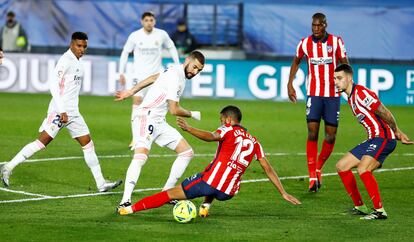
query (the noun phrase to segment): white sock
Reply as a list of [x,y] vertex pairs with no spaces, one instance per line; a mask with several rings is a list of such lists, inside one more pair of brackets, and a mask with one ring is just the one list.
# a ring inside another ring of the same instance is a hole
[[28,144],[21,149],[19,153],[17,153],[15,157],[9,162],[5,164],[5,167],[11,171],[12,170],[18,165],[23,162],[34,154],[40,150],[45,149],[45,145],[38,140],[36,140]]
[[188,150],[183,152],[178,154],[178,155],[172,166],[169,177],[165,185],[164,186],[163,190],[167,190],[174,187],[175,186],[177,182],[183,174],[186,168],[194,155],[193,151],[194,150],[190,149]]
[[125,180],[124,191],[122,199],[120,203],[121,204],[125,203],[126,202],[131,201],[131,196],[136,184],[140,174],[142,166],[144,165],[147,159],[147,155],[143,154],[135,154],[133,159],[132,160],[128,169],[127,172]]
[[82,147],[84,155],[84,158],[93,175],[94,178],[97,186],[97,188],[99,188],[105,184],[105,180],[101,171],[101,169],[99,161],[95,152],[94,145],[93,141],[91,140],[88,144]]

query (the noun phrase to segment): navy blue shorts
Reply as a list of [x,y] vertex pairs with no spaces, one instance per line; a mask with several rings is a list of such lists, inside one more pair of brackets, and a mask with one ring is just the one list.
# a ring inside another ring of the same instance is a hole
[[397,143],[395,139],[386,139],[377,137],[372,139],[367,140],[362,143],[358,145],[350,151],[354,156],[360,160],[361,160],[362,156],[367,155],[372,157],[376,159],[382,165],[387,156],[393,152],[396,147]]
[[187,199],[191,199],[199,197],[207,196],[211,196],[221,201],[227,200],[232,198],[234,196],[231,196],[212,187],[202,180],[201,173],[199,173],[185,179],[181,184],[182,187],[187,198]]
[[340,97],[327,97],[311,96],[307,96],[306,109],[307,122],[320,122],[321,118],[324,120],[326,125],[337,127],[339,122],[340,104]]

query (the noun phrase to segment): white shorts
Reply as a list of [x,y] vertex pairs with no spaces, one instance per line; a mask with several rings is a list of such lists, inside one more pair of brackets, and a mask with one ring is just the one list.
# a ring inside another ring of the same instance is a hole
[[47,117],[44,120],[42,124],[39,129],[39,132],[45,131],[53,138],[55,138],[57,134],[62,128],[66,127],[68,130],[72,138],[75,138],[87,135],[90,133],[88,127],[83,118],[81,115],[77,116],[68,116],[68,121],[66,124],[62,124],[59,120],[60,119],[60,115],[56,113],[49,113]]
[[146,115],[137,115],[132,121],[132,125],[136,125],[134,130],[133,137],[134,142],[133,149],[140,148],[145,148],[150,150],[153,142],[162,147],[167,147],[172,150],[175,150],[178,144],[183,137],[176,129],[172,127],[164,120],[154,120]]

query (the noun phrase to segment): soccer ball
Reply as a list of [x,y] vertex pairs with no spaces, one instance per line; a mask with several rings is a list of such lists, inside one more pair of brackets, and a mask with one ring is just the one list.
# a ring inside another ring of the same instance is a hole
[[173,216],[176,221],[180,223],[186,223],[190,222],[193,218],[195,218],[197,214],[195,205],[190,201],[188,200],[180,200],[182,201],[178,201],[174,206],[173,211]]

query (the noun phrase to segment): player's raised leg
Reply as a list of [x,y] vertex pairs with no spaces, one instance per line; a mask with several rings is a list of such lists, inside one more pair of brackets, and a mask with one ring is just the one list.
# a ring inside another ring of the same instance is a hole
[[360,160],[351,153],[347,153],[337,162],[336,166],[339,177],[340,176],[342,183],[343,183],[348,194],[351,198],[354,204],[354,206],[351,211],[353,214],[360,215],[368,214],[369,212],[366,206],[363,202],[362,198],[358,189],[356,180],[354,175],[351,169],[358,166]]
[[95,180],[97,188],[99,192],[105,192],[109,190],[113,189],[119,186],[122,182],[122,180],[119,180],[114,182],[106,181],[103,176],[98,158],[95,152],[95,149],[93,141],[92,142],[91,138],[89,134],[78,137],[75,138],[79,143],[82,147],[85,161],[90,169]]
[[50,135],[42,128],[45,124],[45,121],[40,128],[41,131],[38,138],[34,141],[28,144],[21,149],[15,156],[12,160],[2,166],[1,171],[3,185],[7,187],[10,185],[9,179],[11,175],[14,168],[32,156],[37,152],[45,148],[53,139],[57,134],[60,128],[53,124],[56,128]]

